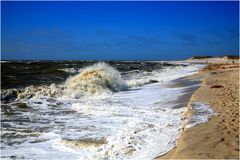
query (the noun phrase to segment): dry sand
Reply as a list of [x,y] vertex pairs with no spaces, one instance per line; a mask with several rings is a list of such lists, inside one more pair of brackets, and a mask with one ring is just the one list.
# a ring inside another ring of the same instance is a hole
[[[212,117],[207,123],[197,125],[191,128],[185,129],[182,132],[181,136],[178,141],[177,147],[173,149],[165,155],[157,158],[158,159],[239,159],[239,64],[231,65],[215,64],[209,66],[195,75],[188,77],[194,79],[202,79],[201,87],[191,96],[190,102],[200,102],[208,104],[218,114]],[[191,112],[189,108],[189,113]]]

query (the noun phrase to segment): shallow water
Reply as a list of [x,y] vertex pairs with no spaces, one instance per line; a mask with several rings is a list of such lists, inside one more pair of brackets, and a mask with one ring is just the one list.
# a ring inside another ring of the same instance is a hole
[[199,124],[208,122],[208,120],[213,116],[218,114],[214,112],[211,108],[211,107],[206,104],[198,102],[192,102],[191,104],[190,102],[191,108],[192,113],[193,111],[192,115],[187,122],[186,128],[189,128]]
[[[127,88],[111,91],[111,85],[115,85],[114,81],[121,79],[112,77],[117,75],[118,70],[105,69],[100,66],[91,67],[96,71],[101,70],[101,74],[95,74],[90,79],[82,78],[76,82],[75,88],[72,88],[71,93],[82,93],[77,96],[69,96],[69,81],[87,70],[93,73],[91,68],[75,68],[81,73],[69,76],[66,82],[57,83],[50,87],[42,85],[36,87],[30,86],[17,94],[33,94],[30,97],[26,96],[5,103],[1,105],[1,120],[2,124],[1,133],[2,148],[1,158],[50,159],[152,159],[157,156],[165,153],[175,146],[181,128],[183,124],[182,116],[186,109],[184,106],[175,108],[178,102],[176,100],[185,94],[189,87],[168,87],[168,83],[178,78],[192,74],[202,67],[198,65],[190,65],[186,66],[178,65],[156,65],[147,72],[146,65],[141,64],[140,67],[135,65],[130,69],[119,69],[123,83]],[[85,87],[94,87],[102,91],[91,94],[82,89],[83,83]],[[113,66],[120,66],[123,68],[122,64],[117,63]],[[56,94],[50,94],[54,88]],[[99,76],[104,82],[99,83]],[[91,82],[91,85],[82,81]],[[68,89],[68,93],[64,91]]]

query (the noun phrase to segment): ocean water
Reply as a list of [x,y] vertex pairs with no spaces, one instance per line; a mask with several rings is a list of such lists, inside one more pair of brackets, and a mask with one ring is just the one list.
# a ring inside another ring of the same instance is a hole
[[190,104],[192,113],[193,112],[191,117],[187,120],[186,127],[187,128],[189,128],[199,124],[208,122],[211,117],[215,115],[218,115],[218,113],[215,113],[209,105],[203,103],[197,102],[193,102],[191,103]]
[[172,62],[125,62],[121,61],[107,62],[78,62],[74,61],[54,62],[41,62],[24,61],[20,62],[6,62],[2,63],[2,78],[3,76],[1,98],[2,102],[1,107],[1,159],[7,159],[11,158],[22,159],[119,159],[152,159],[160,155],[164,154],[175,146],[184,122],[183,114],[186,110],[186,106],[175,107],[178,103],[178,99],[182,97],[191,86],[177,87],[170,87],[169,85],[173,80],[196,73],[204,65]]

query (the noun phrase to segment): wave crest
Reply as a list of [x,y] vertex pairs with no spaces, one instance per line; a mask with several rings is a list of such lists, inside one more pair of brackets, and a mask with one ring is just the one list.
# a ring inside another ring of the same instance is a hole
[[[55,84],[51,84],[50,86],[45,85],[39,86],[31,86],[21,89],[17,91],[17,99],[22,99],[39,98],[43,97],[64,98],[79,98],[85,95],[92,95],[106,93],[116,92],[124,90],[128,87],[127,86],[121,77],[121,73],[109,65],[105,63],[98,63],[91,66],[85,68],[78,74],[74,76],[67,79],[64,83],[59,85]],[[4,98],[1,94],[1,99]]]
[[83,93],[90,95],[97,94],[99,94],[107,92],[117,92],[126,89],[126,86],[124,82],[121,77],[121,74],[115,69],[109,65],[105,63],[97,63],[84,69],[77,75],[69,78],[65,83],[66,90],[65,91],[65,95],[70,95],[70,97],[78,97]]

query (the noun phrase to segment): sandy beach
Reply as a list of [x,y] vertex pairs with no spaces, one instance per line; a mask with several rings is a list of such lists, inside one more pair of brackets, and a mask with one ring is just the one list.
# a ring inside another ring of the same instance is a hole
[[198,73],[186,78],[195,80],[200,78],[201,82],[201,87],[193,94],[188,105],[188,111],[186,114],[186,120],[191,114],[191,102],[199,102],[207,104],[213,109],[216,115],[212,116],[207,123],[200,124],[195,126],[191,128],[184,128],[178,141],[176,147],[166,154],[157,158],[158,159],[239,159],[239,64],[218,64],[214,63],[216,64],[211,64]]
[[1,72],[0,136],[1,140],[0,159],[66,160],[142,160],[165,159],[239,159],[239,67],[239,1],[234,0],[226,1],[40,1],[36,3],[32,1],[13,1],[3,0],[1,4],[1,31],[2,35],[0,64]]

